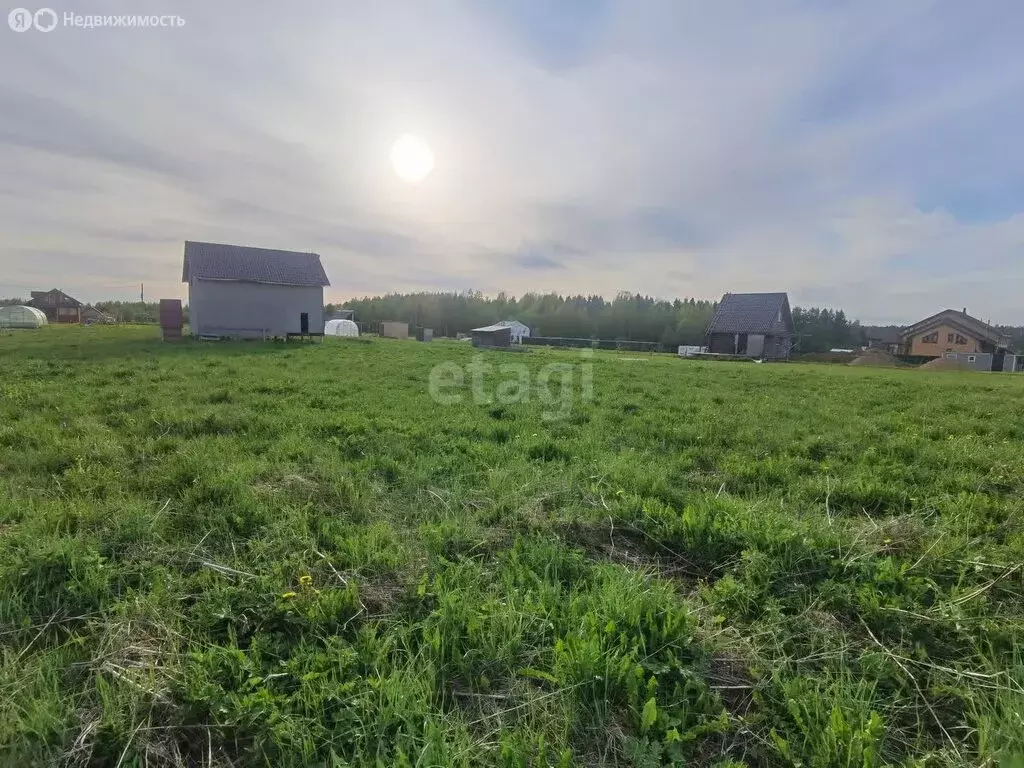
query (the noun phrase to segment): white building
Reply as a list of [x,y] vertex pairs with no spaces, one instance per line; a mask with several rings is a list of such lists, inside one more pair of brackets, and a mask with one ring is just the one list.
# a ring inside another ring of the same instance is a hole
[[186,241],[184,250],[183,279],[189,286],[189,325],[193,336],[262,338],[285,337],[289,334],[322,334],[324,330],[323,289],[329,282],[318,254],[209,243]]
[[507,320],[496,323],[499,326],[511,328],[511,342],[514,344],[521,344],[523,339],[530,337],[530,328],[521,322],[514,320]]

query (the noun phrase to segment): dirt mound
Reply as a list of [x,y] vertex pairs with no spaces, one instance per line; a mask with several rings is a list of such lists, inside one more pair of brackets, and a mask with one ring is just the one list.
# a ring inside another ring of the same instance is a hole
[[898,363],[897,359],[887,351],[879,349],[868,349],[862,354],[851,361],[848,365],[863,365],[881,367],[896,367]]
[[947,358],[940,357],[927,362],[919,367],[923,369],[938,370],[971,370],[970,366],[963,362]]

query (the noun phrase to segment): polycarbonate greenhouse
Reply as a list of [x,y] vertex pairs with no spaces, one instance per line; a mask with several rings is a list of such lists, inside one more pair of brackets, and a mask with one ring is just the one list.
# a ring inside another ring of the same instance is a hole
[[325,336],[358,337],[359,333],[358,326],[354,321],[346,319],[335,319],[327,321],[324,332]]
[[49,324],[46,316],[41,310],[31,307],[19,305],[0,307],[0,328],[38,328]]

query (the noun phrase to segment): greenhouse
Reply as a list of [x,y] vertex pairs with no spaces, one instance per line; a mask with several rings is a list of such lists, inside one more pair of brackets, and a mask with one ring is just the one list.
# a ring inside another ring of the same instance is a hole
[[46,316],[41,310],[26,306],[16,305],[0,307],[0,328],[38,328],[48,324]]
[[346,319],[335,319],[327,321],[323,335],[327,336],[358,337],[359,333],[358,326],[354,321]]

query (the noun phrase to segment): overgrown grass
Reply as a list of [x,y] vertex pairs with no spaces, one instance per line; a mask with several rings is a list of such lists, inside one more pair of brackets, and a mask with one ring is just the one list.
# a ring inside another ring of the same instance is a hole
[[[363,766],[775,765],[840,766],[1010,765],[1024,753],[1022,492],[1024,488],[1024,377],[820,366],[720,364],[600,352],[593,359],[593,400],[575,399],[567,418],[549,420],[543,402],[437,404],[427,392],[431,368],[447,360],[469,365],[479,353],[456,343],[160,344],[151,329],[52,328],[0,337],[0,757],[4,764]],[[482,353],[492,364],[580,364],[576,353],[537,349],[525,355]],[[484,378],[492,394],[503,375],[494,370]]]

